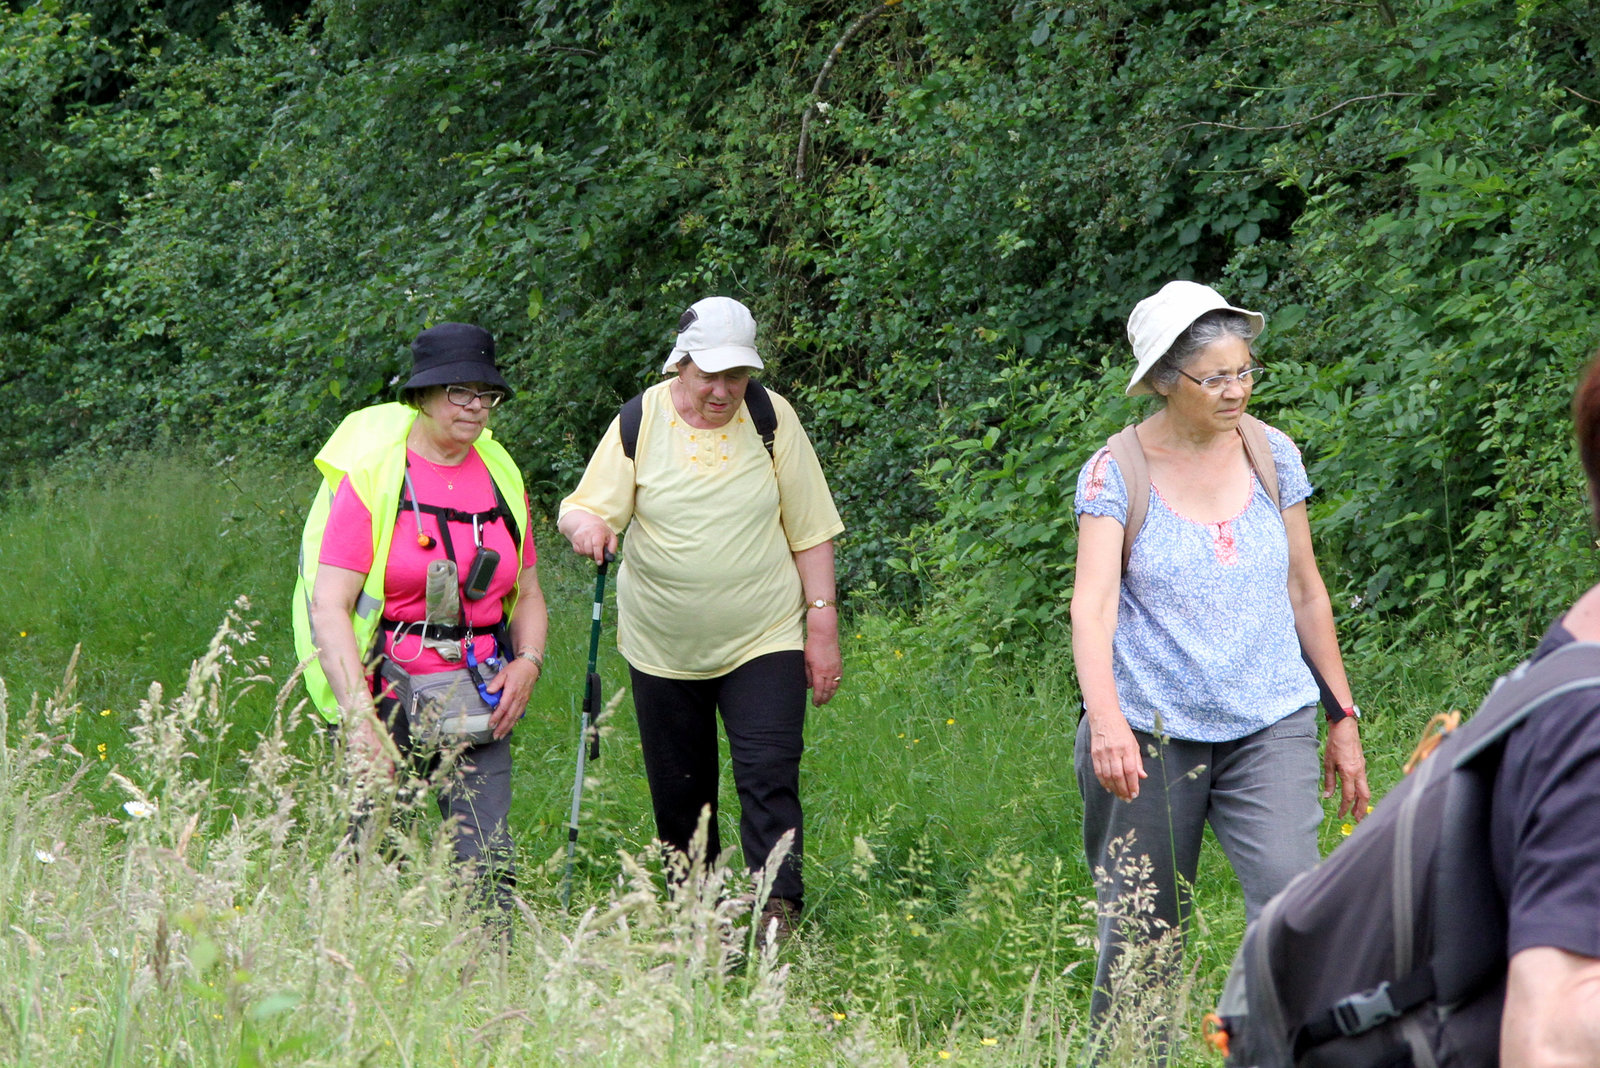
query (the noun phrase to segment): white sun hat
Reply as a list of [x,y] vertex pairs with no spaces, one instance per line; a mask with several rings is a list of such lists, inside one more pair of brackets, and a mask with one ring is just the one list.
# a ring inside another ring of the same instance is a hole
[[1262,313],[1232,306],[1210,287],[1192,281],[1176,280],[1166,284],[1155,294],[1140,301],[1128,318],[1127,332],[1136,361],[1136,368],[1125,392],[1128,396],[1149,393],[1154,391],[1145,378],[1147,372],[1171,347],[1180,335],[1201,316],[1210,311],[1225,310],[1245,315],[1251,322],[1249,339],[1255,339],[1265,328],[1265,317]]
[[684,312],[679,321],[675,344],[662,369],[662,373],[672,373],[684,356],[689,356],[701,371],[712,374],[738,367],[761,369],[764,365],[755,347],[756,324],[750,312],[741,302],[729,297],[715,296],[700,300]]

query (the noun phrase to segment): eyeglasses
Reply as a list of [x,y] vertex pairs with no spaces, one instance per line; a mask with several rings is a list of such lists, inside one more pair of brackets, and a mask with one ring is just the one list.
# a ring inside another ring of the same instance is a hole
[[1219,394],[1235,380],[1248,389],[1259,383],[1266,373],[1265,367],[1256,366],[1244,370],[1237,375],[1219,374],[1200,379],[1188,374],[1180,369],[1178,373],[1198,385],[1208,393]]
[[483,406],[488,409],[493,409],[506,399],[506,393],[498,389],[479,391],[460,385],[451,385],[446,388],[446,397],[452,404],[464,408],[471,404],[474,399],[481,401]]

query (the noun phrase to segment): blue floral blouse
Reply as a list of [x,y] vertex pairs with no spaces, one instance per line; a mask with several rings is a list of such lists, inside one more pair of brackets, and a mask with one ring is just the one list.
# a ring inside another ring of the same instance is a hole
[[[1216,742],[1238,739],[1269,726],[1319,698],[1315,682],[1301,657],[1287,585],[1289,561],[1286,528],[1253,471],[1251,497],[1241,512],[1219,523],[1198,523],[1172,510],[1152,484],[1146,519],[1135,540],[1122,582],[1113,650],[1113,674],[1122,711],[1133,728],[1191,741]],[[1106,447],[1099,449],[1079,473],[1075,512],[1126,521],[1127,494],[1121,473]],[[1282,508],[1305,500],[1313,492],[1298,449],[1286,435],[1269,426],[1266,433],[1277,470]]]

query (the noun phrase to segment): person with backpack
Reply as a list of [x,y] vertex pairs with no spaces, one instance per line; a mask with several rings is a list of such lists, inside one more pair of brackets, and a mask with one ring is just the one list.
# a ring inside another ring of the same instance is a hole
[[477,877],[491,926],[507,934],[514,903],[514,842],[507,822],[511,798],[511,735],[542,672],[548,623],[538,578],[527,497],[519,468],[488,430],[489,415],[511,393],[495,362],[494,337],[476,325],[446,322],[422,331],[412,344],[413,372],[400,391],[402,400],[349,414],[316,458],[324,477],[306,522],[294,608],[297,642],[313,703],[331,724],[341,724],[351,755],[365,773],[394,778],[393,751],[435,788],[440,815],[452,820],[454,854]]
[[[1265,373],[1251,350],[1266,321],[1260,313],[1233,307],[1209,286],[1176,280],[1136,305],[1126,328],[1136,363],[1127,394],[1157,394],[1165,405],[1096,452],[1080,471],[1075,504],[1080,523],[1071,613],[1073,657],[1085,707],[1076,731],[1074,762],[1084,807],[1083,841],[1100,904],[1099,950],[1090,1017],[1102,1025],[1113,1006],[1114,975],[1125,946],[1171,933],[1179,951],[1205,828],[1209,822],[1242,885],[1248,917],[1318,858],[1318,674],[1332,697],[1321,775],[1324,797],[1340,789],[1339,814],[1361,820],[1369,798],[1355,706],[1342,664],[1331,605],[1313,553],[1305,501],[1313,489],[1291,439],[1244,411]],[[1168,956],[1156,975],[1175,975],[1176,960]],[[1136,912],[1140,895],[1154,895],[1150,912]],[[1152,981],[1147,962],[1131,985]]]
[[717,714],[726,729],[740,807],[740,837],[744,864],[758,872],[785,832],[794,835],[759,921],[761,932],[785,939],[802,908],[802,811],[798,789],[807,690],[819,708],[833,698],[842,680],[833,540],[844,529],[812,445],[788,402],[750,377],[764,365],[755,345],[756,323],[743,303],[716,295],[694,303],[679,319],[677,338],[661,372],[672,376],[629,401],[604,432],[576,489],[560,504],[558,528],[579,554],[603,561],[626,529],[627,549],[617,577],[618,647],[629,665],[633,698],[659,839],[671,852],[688,853],[702,811],[709,809],[707,860],[721,852],[716,814],[719,770]]
[[[1274,897],[1246,932],[1211,1023],[1210,1039],[1236,1068],[1330,1068],[1354,1065],[1532,1068],[1600,1065],[1600,836],[1594,832],[1600,791],[1600,586],[1594,586],[1551,624],[1531,657],[1499,679],[1471,719],[1440,713],[1406,768],[1408,773],[1330,857]],[[1595,354],[1577,389],[1572,412],[1595,525],[1600,528],[1600,354]]]

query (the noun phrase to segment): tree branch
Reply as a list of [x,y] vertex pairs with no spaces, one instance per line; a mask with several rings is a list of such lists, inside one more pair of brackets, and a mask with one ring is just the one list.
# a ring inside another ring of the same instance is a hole
[[864,27],[873,20],[885,14],[902,0],[882,0],[881,4],[856,18],[845,31],[831,49],[814,83],[811,93],[811,100],[802,116],[796,164],[796,177],[801,180],[805,179],[807,153],[812,119],[818,112],[820,96],[836,62],[847,43]]
[[1433,95],[1428,93],[1384,92],[1382,93],[1360,96],[1343,101],[1318,114],[1293,123],[1271,126],[1244,126],[1218,122],[1200,121],[1184,124],[1175,128],[1173,132],[1196,127],[1208,127],[1249,132],[1266,132],[1288,130],[1311,123],[1355,103],[1391,97],[1412,97]]

